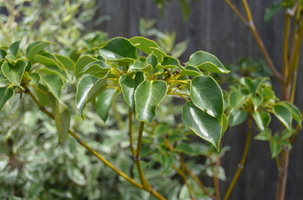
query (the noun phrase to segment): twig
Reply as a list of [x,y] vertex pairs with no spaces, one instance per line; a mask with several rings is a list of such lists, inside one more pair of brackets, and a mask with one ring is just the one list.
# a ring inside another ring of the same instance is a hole
[[224,200],[227,200],[229,197],[239,176],[241,172],[244,167],[245,162],[247,155],[248,150],[251,138],[252,126],[252,117],[250,113],[249,115],[249,124],[247,137],[245,146],[241,161],[238,166],[238,168],[229,187],[225,195]]

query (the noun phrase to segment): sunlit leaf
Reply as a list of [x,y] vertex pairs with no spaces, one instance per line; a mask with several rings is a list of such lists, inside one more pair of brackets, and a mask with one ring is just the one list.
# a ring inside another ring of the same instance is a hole
[[200,137],[209,142],[213,145],[218,149],[219,147],[218,145],[221,137],[222,129],[222,128],[218,119],[211,116],[207,114],[201,110],[197,107],[196,107],[191,101],[186,103],[183,107],[182,120],[183,124],[191,129]]
[[86,66],[90,63],[95,61],[99,61],[98,59],[88,55],[83,55],[85,56],[80,57],[77,61],[75,65],[75,75],[78,76],[79,76],[79,74],[83,69]]
[[269,113],[267,112],[262,111],[260,112],[253,112],[253,114],[252,115],[259,129],[263,131],[266,130],[271,120],[271,117]]
[[46,47],[47,45],[52,44],[51,42],[43,41],[38,41],[31,43],[28,47],[26,51],[27,55],[27,58],[30,60],[32,60],[32,58]]
[[11,44],[8,49],[8,51],[7,49],[8,53],[14,56],[16,56],[18,52],[19,48],[19,47],[21,40],[20,40],[18,41],[17,41]]
[[277,104],[273,106],[273,110],[274,114],[282,123],[290,132],[292,125],[291,127],[292,118],[292,114],[290,110],[282,104],[283,105],[279,104]]
[[0,111],[1,111],[6,102],[14,96],[14,90],[10,88],[6,87],[0,87]]
[[159,45],[155,42],[144,37],[138,36],[134,37],[129,39],[129,40],[136,48],[140,49],[140,50],[148,55],[152,53],[153,51],[154,50],[149,47],[159,47]]
[[47,87],[54,96],[58,99],[60,99],[61,93],[62,88],[64,85],[62,78],[58,75],[54,74],[50,74],[52,75],[41,76],[41,78]]
[[150,80],[144,80],[138,87],[135,92],[135,103],[136,111],[137,115],[136,116],[139,122],[145,121],[146,123],[150,123],[154,118],[156,113],[156,109],[159,104],[164,98],[166,95],[167,90],[167,86],[166,82],[162,81],[155,81],[151,82]]
[[14,83],[20,85],[22,77],[24,73],[27,64],[28,63],[22,60],[18,60],[15,66],[8,63],[9,62],[4,62],[2,66],[2,72],[5,77],[12,83]]
[[200,108],[203,111],[214,117],[218,118],[221,122],[221,119],[223,111],[223,94],[221,89],[214,79],[209,76],[196,76],[192,81],[191,87],[190,90],[190,96],[192,100],[196,107]]
[[237,110],[232,113],[231,112],[228,118],[229,126],[234,127],[232,126],[236,126],[242,123],[246,120],[247,116],[247,113],[244,111],[240,109],[238,110]]
[[112,105],[112,104],[116,97],[120,92],[119,90],[111,88],[110,88],[108,89],[107,89],[97,96],[96,101],[96,108],[97,112],[102,120],[105,122],[106,121],[108,116],[108,112]]
[[209,72],[222,73],[229,73],[229,69],[228,71],[219,60],[213,55],[207,52],[203,51],[200,51],[196,52],[190,56],[189,62],[188,64],[192,66],[199,68],[197,69],[202,69]]

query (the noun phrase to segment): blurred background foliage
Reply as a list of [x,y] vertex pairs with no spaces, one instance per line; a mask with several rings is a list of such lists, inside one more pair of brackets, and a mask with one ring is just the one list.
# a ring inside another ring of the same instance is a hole
[[[25,96],[15,97],[13,97],[0,113],[0,199],[123,199],[127,200],[140,199],[154,199],[149,193],[140,190],[131,186],[91,155],[70,136],[63,142],[58,145],[55,123],[45,115]],[[93,54],[92,48],[103,46],[107,40],[107,34],[102,31],[94,31],[86,27],[86,23],[92,20],[98,7],[96,1],[86,0],[73,1],[65,0],[34,0],[30,1],[22,0],[0,0],[0,45],[9,45],[13,42],[22,39],[21,48],[25,49],[27,43],[44,39],[55,43],[47,49],[68,56],[75,61],[83,54]],[[188,199],[189,195],[187,188],[182,179],[176,173],[172,166],[179,162],[175,159],[180,158],[185,160],[187,165],[199,178],[212,177],[215,169],[214,164],[218,155],[222,157],[229,147],[223,147],[220,153],[217,153],[213,146],[202,143],[192,142],[196,140],[191,131],[180,123],[181,106],[172,103],[174,98],[170,97],[164,100],[158,110],[156,121],[148,125],[144,133],[142,152],[143,162],[147,178],[157,191],[170,199]],[[128,107],[119,100],[114,104],[106,124],[101,120],[92,105],[88,105],[84,122],[75,106],[74,100],[76,80],[70,80],[66,86],[61,99],[67,104],[72,114],[71,125],[75,131],[83,136],[89,145],[129,176],[138,178],[129,148],[127,115]],[[138,30],[141,35],[154,39],[169,54],[175,57],[180,57],[187,49],[189,42],[189,38],[176,44],[176,32],[162,32],[154,27],[156,20],[147,20],[140,18]],[[216,75],[216,79],[223,84],[231,83],[242,76],[249,76],[253,78],[270,75],[264,61],[254,61],[249,58],[239,59],[237,64],[226,66],[233,73],[223,76]],[[200,199],[210,199],[194,183],[192,179],[188,179],[189,183],[193,189],[195,196]],[[108,16],[100,16],[92,22],[96,26],[106,20],[110,20]],[[223,182],[226,178],[224,169],[219,167],[219,177]],[[164,137],[175,147],[174,151],[169,150]],[[139,128],[139,124],[134,127],[134,133]],[[185,9],[183,13],[185,17],[189,14]],[[214,192],[212,187],[207,189],[210,193]],[[178,98],[175,102],[182,101]]]

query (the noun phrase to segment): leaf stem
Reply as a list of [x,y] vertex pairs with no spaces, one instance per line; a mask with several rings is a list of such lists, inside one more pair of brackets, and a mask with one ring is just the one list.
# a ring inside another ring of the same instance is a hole
[[136,151],[134,147],[133,140],[133,136],[132,132],[133,130],[132,125],[133,121],[132,120],[132,115],[133,113],[130,107],[129,109],[129,133],[130,147],[133,157],[136,155]]
[[188,191],[190,195],[190,198],[193,200],[195,200],[195,198],[193,194],[192,190],[189,184],[188,183],[184,168],[184,164],[183,162],[179,163],[181,164],[181,169],[179,169],[174,165],[172,166],[175,170],[183,179],[185,184],[186,184]]
[[[137,182],[125,174],[114,166],[108,161],[104,158],[97,152],[94,150],[89,146],[75,134],[75,132],[70,129],[69,128],[68,133],[71,135],[77,140],[79,144],[80,144],[84,147],[91,153],[95,156],[107,166],[113,170],[113,171],[133,185],[143,190],[145,190],[151,194],[155,197],[160,200],[165,200],[165,198],[155,190],[152,188],[146,188],[141,184]],[[45,109],[40,103],[37,99],[28,88],[25,84],[24,88],[26,89],[26,93],[30,95],[33,100],[41,110],[43,112],[47,115],[52,119],[54,119],[54,116]]]
[[249,121],[248,132],[245,146],[241,161],[239,165],[238,166],[237,170],[229,187],[224,197],[224,200],[227,200],[229,197],[232,191],[239,176],[241,172],[244,167],[244,166],[246,159],[250,142],[251,138],[252,126],[252,116],[250,112],[249,114]]

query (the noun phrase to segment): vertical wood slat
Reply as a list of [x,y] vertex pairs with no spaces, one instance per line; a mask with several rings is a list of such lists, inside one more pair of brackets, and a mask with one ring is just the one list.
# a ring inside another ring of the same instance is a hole
[[[239,57],[250,57],[254,59],[261,59],[262,55],[252,35],[249,31],[225,3],[223,0],[201,0],[197,2],[193,0],[188,0],[191,7],[191,15],[188,21],[184,23],[182,21],[181,11],[179,3],[175,0],[166,4],[164,18],[160,18],[159,11],[154,3],[150,0],[98,0],[99,9],[97,17],[101,15],[108,15],[112,18],[95,28],[108,33],[109,39],[116,36],[131,37],[139,34],[138,29],[138,22],[140,17],[147,19],[157,18],[156,28],[162,31],[169,31],[176,30],[177,34],[177,43],[190,37],[190,45],[188,49],[180,59],[186,61],[192,53],[198,50],[205,50],[216,55],[224,64],[235,63]],[[246,164],[232,193],[230,199],[261,200],[274,199],[276,190],[277,171],[275,160],[270,158],[269,144],[265,142],[253,140],[250,147]],[[283,13],[279,12],[268,24],[264,24],[263,17],[265,8],[279,0],[270,0],[266,1],[258,0],[249,0],[248,2],[251,8],[255,24],[264,43],[268,50],[270,55],[278,69],[281,69],[282,64],[282,50],[284,21]],[[228,180],[221,183],[221,194],[224,194],[236,170],[237,165],[240,161],[245,141],[247,125],[244,124],[227,132],[223,138],[222,144],[231,146],[231,151],[227,152],[222,160],[222,164],[225,169]],[[302,154],[303,150],[303,137],[302,132],[298,134],[297,140],[294,143],[290,158],[289,176],[286,195],[286,199],[293,200],[300,199],[303,195],[303,158]],[[303,108],[303,79],[299,78],[297,85],[298,91],[295,100],[296,105],[301,109]],[[278,97],[281,90],[278,81],[273,81],[274,87]],[[241,1],[231,0],[243,14]],[[275,131],[279,130],[279,124],[275,120],[272,129]],[[302,63],[298,76],[303,78]],[[302,50],[300,60],[302,62]],[[254,135],[257,133],[255,128]]]

